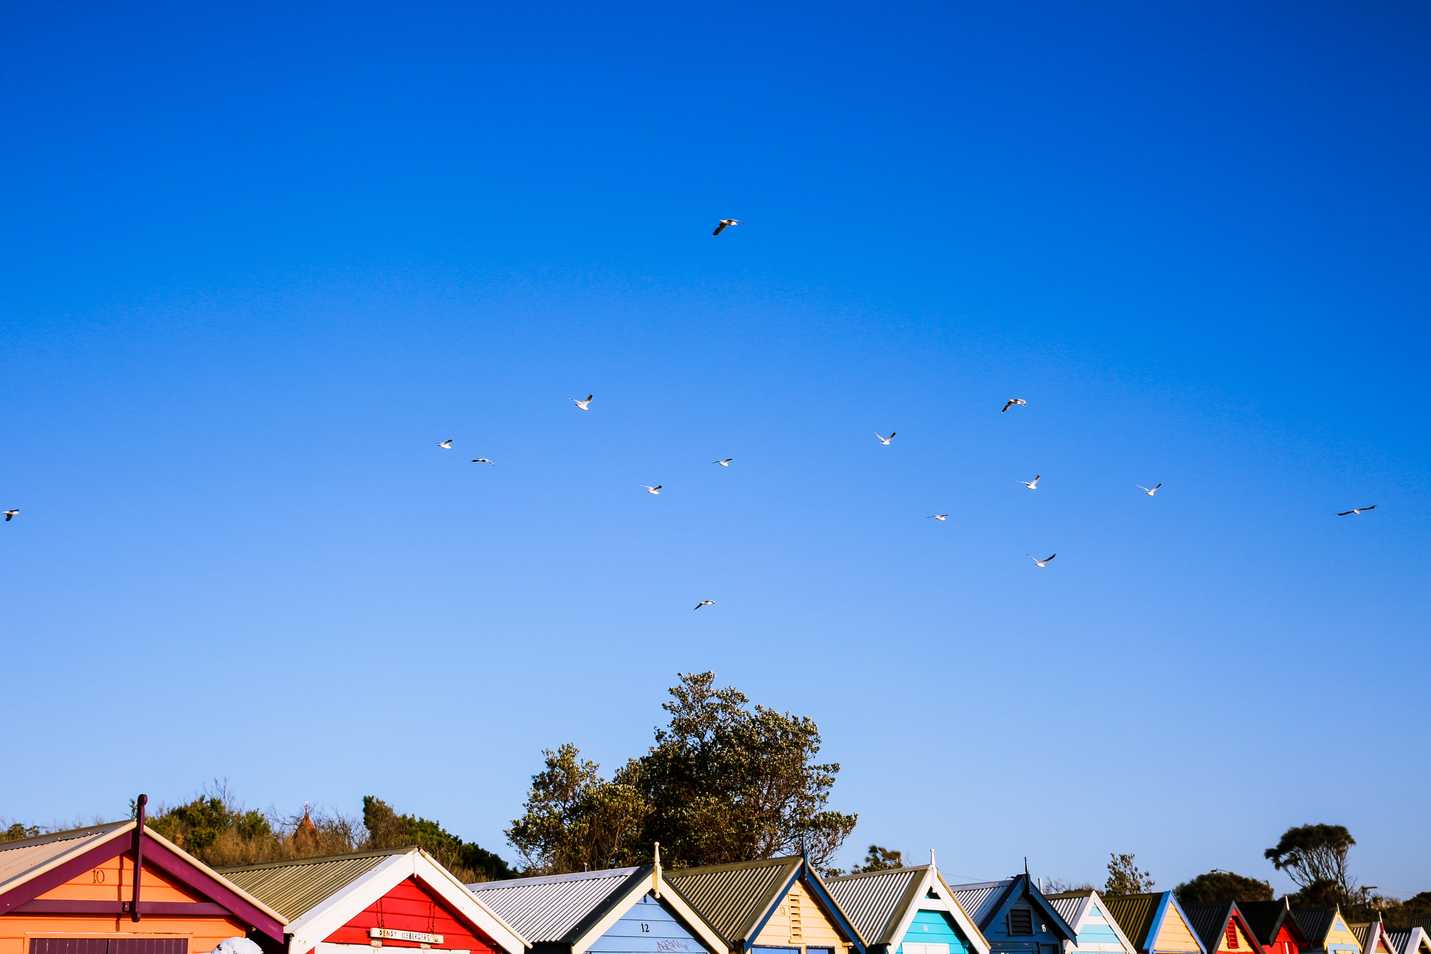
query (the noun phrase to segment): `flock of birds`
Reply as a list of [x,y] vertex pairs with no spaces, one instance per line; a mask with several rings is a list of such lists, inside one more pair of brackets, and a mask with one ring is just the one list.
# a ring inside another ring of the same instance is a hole
[[[726,230],[740,225],[740,220],[732,218],[720,218],[712,232],[712,236],[719,236]],[[1003,405],[999,413],[1006,413],[1012,409],[1028,407],[1029,401],[1020,397],[1009,397]],[[1336,513],[1336,517],[1359,516],[1376,510],[1375,504],[1356,507]],[[573,405],[581,412],[590,412],[595,395],[590,393],[584,398],[572,398]],[[1056,559],[1056,552],[1043,558],[1027,555],[1037,569],[1045,569]],[[886,435],[876,432],[874,436],[881,446],[891,447],[897,433],[892,430]],[[1155,497],[1165,484],[1161,480],[1150,487],[1136,485],[1141,492],[1149,497]],[[1017,481],[1030,491],[1037,491],[1042,474],[1035,474],[1031,480]],[[0,512],[5,523],[11,523],[20,512],[19,508],[11,508]],[[661,495],[663,484],[641,485],[649,495]],[[448,438],[438,442],[437,446],[444,450],[454,450],[455,440]],[[729,468],[735,458],[725,457],[711,462],[723,468]],[[486,457],[472,458],[472,463],[480,465],[492,465],[495,461]],[[936,513],[928,516],[940,523],[947,522],[950,515],[946,513]],[[703,599],[693,608],[697,610],[715,605],[715,600]]]

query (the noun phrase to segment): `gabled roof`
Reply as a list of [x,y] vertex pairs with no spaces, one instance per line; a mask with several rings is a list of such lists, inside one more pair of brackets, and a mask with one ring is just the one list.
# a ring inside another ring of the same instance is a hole
[[1337,918],[1342,916],[1338,907],[1300,907],[1292,909],[1292,914],[1310,945],[1323,945]]
[[73,878],[131,850],[138,839],[143,851],[143,867],[156,867],[191,890],[217,904],[256,931],[279,942],[283,941],[285,917],[147,826],[137,834],[138,822],[130,820],[53,833],[29,839],[0,843],[0,916],[17,908]]
[[1392,945],[1385,929],[1384,922],[1379,921],[1354,924],[1349,924],[1349,927],[1366,954],[1377,954],[1378,943],[1385,945],[1391,954],[1399,954],[1398,949]]
[[1096,900],[1104,912],[1106,922],[1124,948],[1130,951],[1137,951],[1136,947],[1124,933],[1118,922],[1108,910],[1107,902],[1095,889],[1088,888],[1058,893],[1046,896],[1049,902],[1077,932],[1080,928],[1081,923],[1092,902]]
[[[1170,909],[1178,912],[1186,922],[1188,916],[1171,891],[1104,896],[1105,907],[1135,948],[1141,951],[1149,950]],[[1191,935],[1201,951],[1206,952],[1206,948],[1194,929]]]
[[790,856],[768,860],[698,867],[669,872],[667,879],[731,947],[749,948],[778,903],[798,881],[803,881],[839,931],[860,954],[864,954],[864,941],[831,895],[825,882],[802,856]]
[[[922,907],[934,910],[947,910],[967,937],[977,954],[989,954],[989,944],[977,925],[959,903],[957,895],[944,879],[935,865],[926,865],[855,874],[833,879],[828,883],[831,894],[859,933],[867,946],[893,947],[901,942],[916,912]],[[946,905],[942,905],[927,896],[933,890]]]
[[649,893],[668,906],[712,953],[725,954],[726,944],[669,882],[663,879],[658,855],[652,865],[471,884],[469,890],[519,926],[534,947],[583,954],[630,909]]
[[1220,944],[1229,920],[1236,921],[1251,941],[1254,937],[1251,927],[1236,902],[1193,905],[1182,905],[1182,909],[1191,927],[1207,952],[1216,952]]
[[410,878],[420,882],[510,954],[520,954],[527,944],[520,934],[472,894],[455,876],[422,849],[414,848],[368,852],[231,868],[224,872],[229,879],[283,910],[288,917],[289,951],[301,954],[313,949],[396,886]]
[[105,824],[59,832],[16,841],[0,842],[0,896],[68,857],[105,842],[115,833],[132,831],[134,822],[114,822]]
[[1076,932],[1063,916],[1051,905],[1047,899],[1032,883],[1027,874],[1020,874],[1001,881],[972,883],[953,886],[959,903],[969,913],[981,930],[986,930],[997,912],[1009,898],[1023,892],[1043,914],[1051,929],[1070,942],[1076,942]]
[[1416,926],[1406,931],[1388,932],[1388,939],[1397,954],[1418,954],[1423,948],[1431,950],[1431,936],[1422,926]]
[[522,878],[471,884],[468,889],[511,924],[530,944],[560,942],[570,938],[575,927],[593,910],[599,907],[624,884],[641,870],[637,866],[569,874]]
[[1281,901],[1261,901],[1239,902],[1239,907],[1259,944],[1268,945],[1273,943],[1279,931],[1284,925],[1298,942],[1299,946],[1307,943],[1307,936],[1292,913],[1285,899]]

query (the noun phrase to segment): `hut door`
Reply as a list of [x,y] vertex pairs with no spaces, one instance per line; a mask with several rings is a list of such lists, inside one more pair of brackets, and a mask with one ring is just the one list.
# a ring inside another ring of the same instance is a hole
[[168,937],[144,938],[65,938],[43,937],[30,939],[29,954],[187,954],[188,939]]

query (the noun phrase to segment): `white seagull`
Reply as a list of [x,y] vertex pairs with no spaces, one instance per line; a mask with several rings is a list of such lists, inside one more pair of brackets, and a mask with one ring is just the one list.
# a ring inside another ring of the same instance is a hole
[[16,508],[8,509],[3,512],[4,522],[10,522],[18,515],[20,511],[17,507]]
[[[1339,517],[1351,515],[1358,516],[1362,514],[1376,509],[1376,505],[1368,505],[1354,508],[1349,510],[1337,513]],[[9,516],[7,512],[7,520]]]
[[591,403],[595,395],[589,394],[585,399],[573,399],[574,405],[581,411],[589,412]]
[[478,458],[472,459],[472,463],[478,464],[489,465],[493,464],[493,461],[491,459],[484,457],[480,457]]
[[646,485],[642,485],[650,495],[659,495],[662,491],[664,485]]
[[452,449],[454,442],[452,438],[437,442],[440,449]]
[[713,236],[719,236],[726,228],[740,225],[739,220],[731,218],[721,218],[712,233]]
[[1041,478],[1041,474],[1036,474],[1032,480],[1028,481],[1020,481],[1029,491],[1036,491]]
[[723,468],[728,468],[733,461],[733,458],[727,457],[712,462],[719,465]]
[[1014,397],[1008,399],[1001,409],[1001,413],[1007,412],[1012,407],[1024,407],[1028,404],[1027,400],[1020,398]]
[[934,519],[940,522],[944,522],[948,520],[949,513],[938,513],[929,515],[929,519]]
[[1030,558],[1038,568],[1045,568],[1056,558],[1056,552],[1041,560],[1030,555],[1028,555]]
[[874,435],[883,446],[890,446],[897,433],[893,431],[887,437],[882,435],[877,432]]
[[1137,485],[1140,490],[1146,495],[1150,497],[1154,497],[1164,484],[1160,481],[1152,487],[1145,487],[1141,485]]
[[703,599],[692,609],[697,610],[701,608],[715,605],[715,600]]

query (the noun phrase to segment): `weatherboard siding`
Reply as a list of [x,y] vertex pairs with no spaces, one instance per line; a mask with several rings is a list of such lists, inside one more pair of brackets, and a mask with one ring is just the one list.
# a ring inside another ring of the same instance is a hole
[[[485,933],[467,921],[436,894],[411,877],[395,886],[382,897],[324,939],[328,943],[367,945],[374,943],[368,932],[374,927],[443,935],[442,945],[431,945],[434,949],[467,950],[477,954],[499,954],[497,946]],[[423,947],[419,942],[384,939],[381,946],[413,949]],[[296,950],[291,954],[307,954]]]
[[815,947],[832,948],[837,952],[845,951],[846,943],[821,907],[810,895],[801,882],[797,881],[785,897],[780,900],[776,909],[764,927],[754,939],[754,946],[771,947]]
[[[1049,931],[1045,915],[1033,903],[1027,895],[1020,891],[1005,899],[982,930],[994,954],[1055,954],[1062,951],[1062,937]],[[1010,911],[1016,908],[1026,909],[1030,912],[1033,934],[1015,934],[1010,933]]]
[[1169,901],[1150,949],[1161,954],[1168,952],[1176,952],[1176,954],[1195,954],[1201,950],[1201,946],[1177,905]]
[[896,954],[905,954],[904,943],[941,943],[949,945],[950,954],[971,954],[972,948],[953,920],[946,912],[938,910],[919,910],[915,914],[909,927],[896,950]]
[[664,903],[647,894],[629,908],[618,921],[590,946],[589,950],[598,954],[699,954],[706,951],[705,945],[686,927]]
[[1076,925],[1077,944],[1074,950],[1081,952],[1125,952],[1125,948],[1110,924],[1108,917],[1095,900],[1090,903],[1080,923]]
[[1226,924],[1219,935],[1218,954],[1246,954],[1250,951],[1255,953],[1260,947],[1251,942],[1248,936],[1241,928],[1235,918],[1232,922],[1237,942],[1236,946],[1228,945]]
[[1361,946],[1341,915],[1333,918],[1333,923],[1327,933],[1324,949],[1329,954],[1360,954]]

